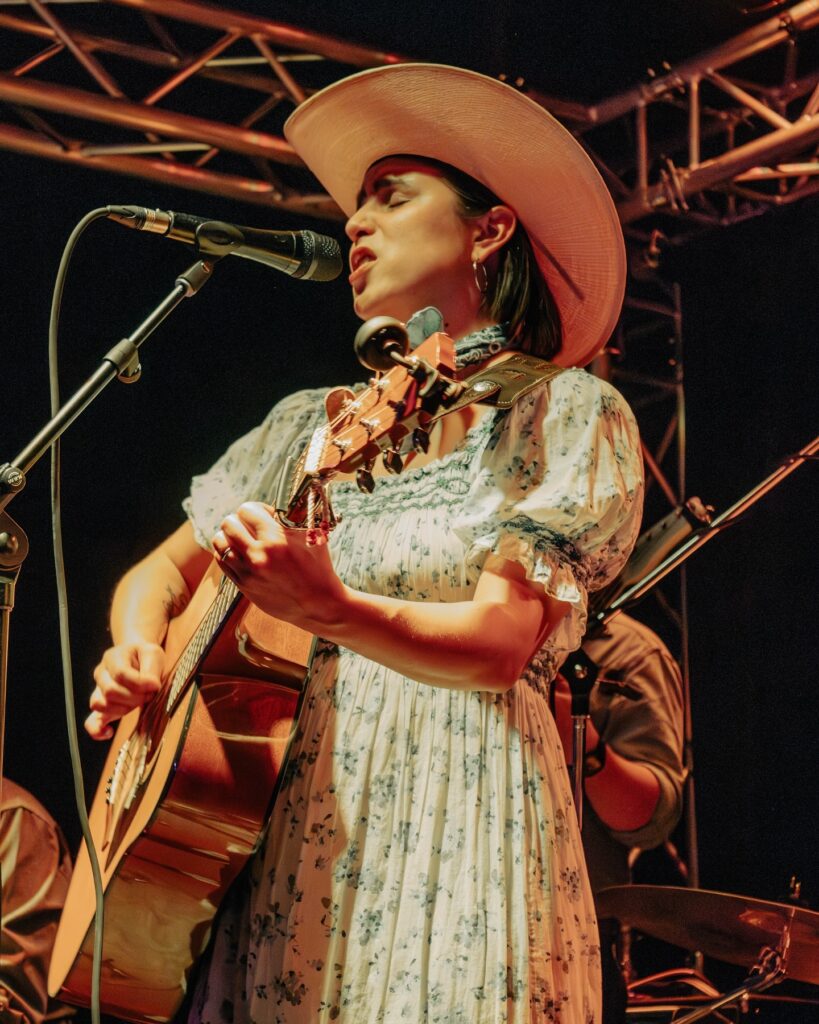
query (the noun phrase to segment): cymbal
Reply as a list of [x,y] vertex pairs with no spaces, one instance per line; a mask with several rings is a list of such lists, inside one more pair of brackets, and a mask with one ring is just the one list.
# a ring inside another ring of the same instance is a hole
[[595,901],[599,917],[613,917],[651,936],[686,949],[699,951],[718,960],[749,967],[756,963],[763,947],[780,948],[786,929],[790,924],[790,943],[785,964],[785,976],[797,980],[819,985],[819,913],[802,907],[719,892],[679,887],[640,885],[624,885],[604,889],[596,894]]

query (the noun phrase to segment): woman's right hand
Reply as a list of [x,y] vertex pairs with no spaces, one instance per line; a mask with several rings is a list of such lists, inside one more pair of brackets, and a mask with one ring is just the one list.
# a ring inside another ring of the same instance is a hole
[[160,688],[164,669],[165,655],[161,646],[148,642],[118,644],[107,649],[94,671],[95,688],[90,699],[91,712],[85,722],[85,728],[91,737],[98,740],[110,739],[114,732],[111,723],[122,717],[134,708],[147,702]]

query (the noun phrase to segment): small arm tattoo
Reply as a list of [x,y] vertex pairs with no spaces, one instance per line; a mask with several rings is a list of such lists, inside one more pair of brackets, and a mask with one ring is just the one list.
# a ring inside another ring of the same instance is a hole
[[177,592],[170,583],[166,585],[166,596],[163,602],[163,607],[169,620],[181,614],[187,606],[189,602],[189,595],[185,592]]

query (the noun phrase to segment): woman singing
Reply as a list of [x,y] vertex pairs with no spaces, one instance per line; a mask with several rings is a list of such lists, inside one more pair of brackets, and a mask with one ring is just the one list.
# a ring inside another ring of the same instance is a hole
[[429,450],[410,459],[400,476],[377,472],[372,495],[345,479],[333,484],[333,503],[342,520],[326,545],[308,544],[303,531],[284,528],[270,508],[284,459],[302,449],[323,416],[324,391],[298,392],[279,403],[260,426],[232,445],[209,472],[194,479],[184,525],[122,579],[111,610],[114,642],[98,666],[87,729],[99,739],[111,735],[110,723],[159,687],[167,622],[182,609],[213,556],[242,592],[264,611],[321,637],[264,846],[217,919],[213,946],[192,1002],[192,1022],[302,1022],[488,1024],[554,1021],[570,1024],[599,1022],[599,942],[561,746],[547,702],[548,683],[584,631],[587,592],[609,581],[623,565],[638,530],[643,489],[639,444],[633,417],[616,390],[580,369],[606,342],[619,314],[625,275],[623,242],[612,200],[582,148],[544,109],[501,82],[448,66],[406,64],[359,73],[317,93],[295,110],[284,131],[298,153],[347,215],[353,304],[362,320],[385,314],[406,323],[414,344],[440,328],[453,338],[461,379],[517,348],[567,368],[502,411],[476,404],[443,417],[431,433]]

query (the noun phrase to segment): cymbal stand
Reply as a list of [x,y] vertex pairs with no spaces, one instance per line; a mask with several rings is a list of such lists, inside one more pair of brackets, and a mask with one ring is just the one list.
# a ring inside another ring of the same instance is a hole
[[790,920],[785,927],[779,949],[763,947],[756,963],[743,984],[714,1000],[677,1019],[674,1024],[691,1024],[708,1016],[720,1008],[745,1000],[750,994],[761,992],[785,979],[787,971],[787,958],[790,945],[791,925]]

